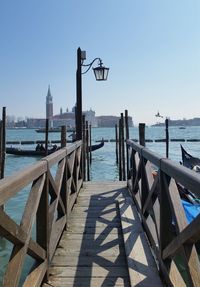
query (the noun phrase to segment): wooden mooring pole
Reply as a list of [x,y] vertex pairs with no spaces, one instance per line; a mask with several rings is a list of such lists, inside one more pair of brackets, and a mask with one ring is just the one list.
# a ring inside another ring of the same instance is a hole
[[86,155],[87,171],[87,180],[90,181],[90,161],[89,157],[90,153],[89,148],[89,128],[88,121],[86,121]]
[[145,146],[145,123],[139,123],[139,141],[140,145]]
[[122,150],[121,146],[122,142],[122,130],[121,123],[121,119],[119,119],[119,161],[118,165],[119,169],[119,181],[122,181],[122,155],[121,150]]
[[90,153],[90,166],[92,162],[92,148],[91,150],[92,144],[92,127],[90,123],[89,128],[89,139]]
[[[2,121],[0,123],[0,179],[2,179],[4,178],[5,166],[5,162],[6,144],[6,107],[3,107],[2,112]],[[4,205],[0,206],[1,209],[4,209]]]
[[49,126],[49,119],[46,119],[45,135],[45,155],[48,155],[48,140]]
[[66,138],[67,130],[65,125],[64,124],[61,128],[61,148],[64,147],[66,147],[67,139]]
[[86,179],[86,135],[85,131],[86,127],[85,126],[85,115],[83,115],[82,118],[82,144],[83,142],[82,151],[83,149],[82,156],[82,167],[83,177],[83,181],[87,180]]
[[125,181],[126,179],[126,173],[125,158],[125,151],[124,136],[124,117],[122,112],[121,114],[121,131],[122,135],[121,139],[122,143],[121,142],[122,152],[122,180]]
[[129,130],[128,115],[128,110],[125,110],[125,122],[126,138],[126,161],[127,173],[127,177],[128,179],[129,164],[129,152],[128,148],[127,141],[129,138]]
[[115,128],[115,134],[116,148],[116,163],[118,164],[119,160],[119,156],[118,158],[119,152],[119,143],[118,132],[118,128],[116,123]]
[[169,136],[168,123],[168,121],[169,123],[168,118],[165,119],[165,123],[166,131],[165,129],[166,133],[166,158],[170,157],[169,156]]

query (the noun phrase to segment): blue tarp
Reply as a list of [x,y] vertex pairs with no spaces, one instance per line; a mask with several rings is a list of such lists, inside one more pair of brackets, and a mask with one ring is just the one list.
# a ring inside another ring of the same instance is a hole
[[189,224],[200,212],[200,204],[193,204],[188,202],[184,200],[182,200],[182,203],[185,211],[186,217],[188,221]]

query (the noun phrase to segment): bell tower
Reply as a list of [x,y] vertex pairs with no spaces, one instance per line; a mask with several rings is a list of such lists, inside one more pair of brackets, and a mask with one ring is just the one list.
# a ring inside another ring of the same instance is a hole
[[46,98],[46,117],[47,119],[51,119],[53,116],[53,99],[51,95],[50,86],[49,84],[47,95]]
[[52,127],[53,113],[53,100],[50,89],[50,84],[48,87],[48,90],[46,98],[46,118],[49,119],[49,123],[50,127]]

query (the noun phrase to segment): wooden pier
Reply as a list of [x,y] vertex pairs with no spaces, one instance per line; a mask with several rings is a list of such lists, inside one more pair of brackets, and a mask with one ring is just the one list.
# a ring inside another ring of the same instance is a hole
[[[0,206],[5,205],[13,197],[26,188],[27,200],[21,222],[17,222],[6,213],[6,209],[0,209],[0,236],[12,243],[13,247],[4,274],[2,287],[15,287],[19,286],[30,287],[96,286],[182,286],[200,286],[200,263],[198,258],[200,235],[200,214],[191,223],[187,222],[177,185],[178,183],[200,197],[200,176],[192,171],[165,158],[160,157],[146,148],[127,139],[127,181],[105,182],[83,182],[82,163],[82,141],[77,141],[42,159],[33,165],[9,177],[0,180]],[[27,254],[31,257],[34,263],[28,274],[24,275],[23,268]]]
[[[156,267],[149,249],[146,238],[142,237],[143,245],[141,240],[142,228],[140,227],[139,234],[136,233],[140,223],[139,217],[135,217],[135,232],[138,242],[134,242],[132,250],[129,249],[128,243],[124,242],[132,233],[126,229],[133,224],[128,222],[127,216],[131,216],[130,220],[134,220],[134,216],[126,208],[130,205],[130,196],[128,191],[126,182],[95,182],[91,183],[84,183],[74,208],[70,216],[67,230],[63,234],[57,248],[49,270],[49,281],[42,287],[47,287],[54,286],[58,287],[67,286],[129,286],[135,286],[139,284],[144,287],[147,282],[153,282],[158,286],[162,286]],[[135,260],[134,267],[132,266],[129,258],[130,265],[127,264],[127,258],[126,253]],[[127,210],[130,215],[126,215]],[[146,264],[146,271],[144,267]]]

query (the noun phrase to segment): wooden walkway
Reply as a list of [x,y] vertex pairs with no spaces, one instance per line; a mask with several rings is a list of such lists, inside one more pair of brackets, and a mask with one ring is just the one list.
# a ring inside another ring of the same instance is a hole
[[[63,234],[54,256],[50,269],[50,274],[48,283],[43,285],[43,287],[50,287],[48,286],[61,287],[67,286],[76,287],[83,286],[87,287],[91,286],[95,287],[104,286],[149,286],[150,282],[139,285],[147,276],[142,265],[144,275],[140,276],[140,280],[135,280],[136,284],[132,285],[133,281],[129,279],[130,269],[127,265],[127,260],[126,256],[127,252],[124,247],[124,240],[122,232],[123,228],[120,215],[120,202],[123,202],[124,198],[128,196],[128,191],[124,182],[109,182],[95,183],[89,182],[84,184],[74,208],[70,216],[69,225],[67,229]],[[162,286],[159,280],[155,282],[154,286]],[[124,227],[127,228],[127,222]],[[132,274],[135,275],[138,271]]]

